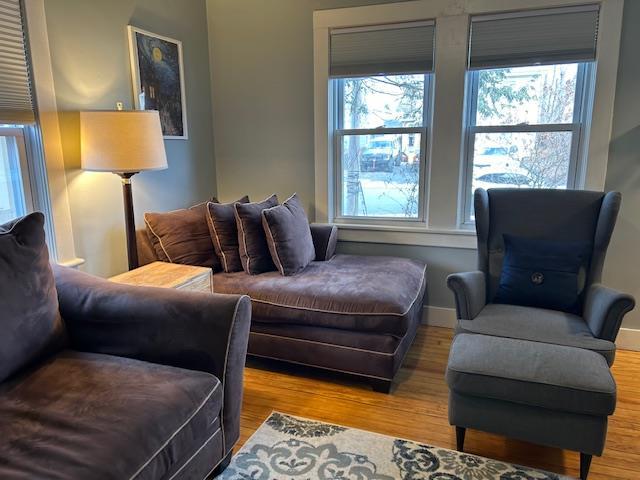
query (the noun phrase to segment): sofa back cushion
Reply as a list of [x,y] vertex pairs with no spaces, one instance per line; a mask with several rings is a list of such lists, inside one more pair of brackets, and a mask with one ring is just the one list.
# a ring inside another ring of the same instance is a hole
[[221,264],[216,254],[207,223],[206,216],[207,206],[205,202],[186,209],[176,210],[164,213],[145,213],[144,218],[148,235],[158,259],[165,262],[208,267],[216,271],[221,271]]
[[234,205],[236,221],[238,228],[238,239],[240,256],[243,270],[247,273],[253,275],[275,270],[275,266],[272,260],[269,250],[264,229],[262,225],[262,211],[278,205],[277,195],[273,195],[268,198],[260,202]]
[[62,320],[58,308],[57,294],[45,239],[43,213],[36,212],[0,226],[0,331],[0,382],[22,368],[50,353],[61,348],[65,340],[65,334]]
[[263,210],[262,219],[268,245],[273,261],[282,275],[292,275],[302,270],[315,259],[315,249],[307,216],[300,200],[295,193],[281,205]]
[[219,203],[209,202],[207,205],[206,217],[211,239],[212,239],[215,251],[221,262],[223,270],[228,273],[234,272],[243,270],[238,249],[238,231],[235,218],[234,207],[234,203],[249,203],[249,198],[245,196],[236,202],[228,203]]

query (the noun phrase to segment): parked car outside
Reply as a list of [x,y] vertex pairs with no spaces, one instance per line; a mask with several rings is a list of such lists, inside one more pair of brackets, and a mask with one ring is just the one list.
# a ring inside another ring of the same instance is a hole
[[489,146],[482,149],[480,153],[474,156],[474,168],[480,169],[489,167],[496,168],[501,168],[505,169],[518,163],[518,160],[514,158],[518,150],[516,146],[507,147],[501,146]]
[[480,188],[488,189],[489,188],[530,188],[531,180],[526,174],[515,172],[503,171],[501,172],[496,172],[483,174],[476,178],[473,183],[473,189]]
[[395,163],[396,149],[393,141],[384,139],[380,139],[376,140],[372,140],[362,154],[360,158],[360,166],[362,171],[377,171],[392,172]]

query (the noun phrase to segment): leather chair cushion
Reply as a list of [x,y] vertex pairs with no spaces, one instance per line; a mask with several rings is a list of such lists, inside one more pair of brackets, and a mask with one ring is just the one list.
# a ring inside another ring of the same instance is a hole
[[49,478],[53,471],[58,479],[96,478],[159,479],[185,463],[198,448],[207,443],[216,454],[211,460],[211,469],[222,456],[222,438],[219,419],[222,406],[222,384],[211,374],[160,365],[119,357],[66,350],[46,362],[3,385],[0,390],[0,427],[3,437],[0,443],[0,478]]

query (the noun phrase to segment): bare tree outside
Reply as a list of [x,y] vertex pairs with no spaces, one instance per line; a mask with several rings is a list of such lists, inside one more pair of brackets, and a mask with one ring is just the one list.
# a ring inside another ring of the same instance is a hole
[[[577,64],[482,70],[479,74],[479,87],[476,124],[484,126],[503,126],[565,124],[573,122],[573,108],[576,94]],[[473,188],[478,186],[489,187],[511,186],[534,188],[567,188],[572,140],[572,131],[519,131],[513,130],[501,133],[476,133],[475,138]]]
[[[344,187],[342,213],[349,216],[385,216],[416,217],[418,211],[420,147],[421,139],[419,134],[381,134],[357,135],[348,135],[344,137],[342,148],[342,163]],[[423,113],[425,80],[424,75],[389,75],[347,79],[343,80],[343,98],[344,128],[353,129],[367,129],[403,127],[419,127],[423,125]]]

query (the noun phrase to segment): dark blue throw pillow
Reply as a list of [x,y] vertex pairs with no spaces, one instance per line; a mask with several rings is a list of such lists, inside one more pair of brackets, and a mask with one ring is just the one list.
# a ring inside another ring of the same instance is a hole
[[581,308],[581,295],[584,287],[592,246],[586,242],[563,242],[525,238],[504,234],[505,253],[498,291],[494,299],[494,303],[521,305],[562,311],[570,313],[579,313]]

